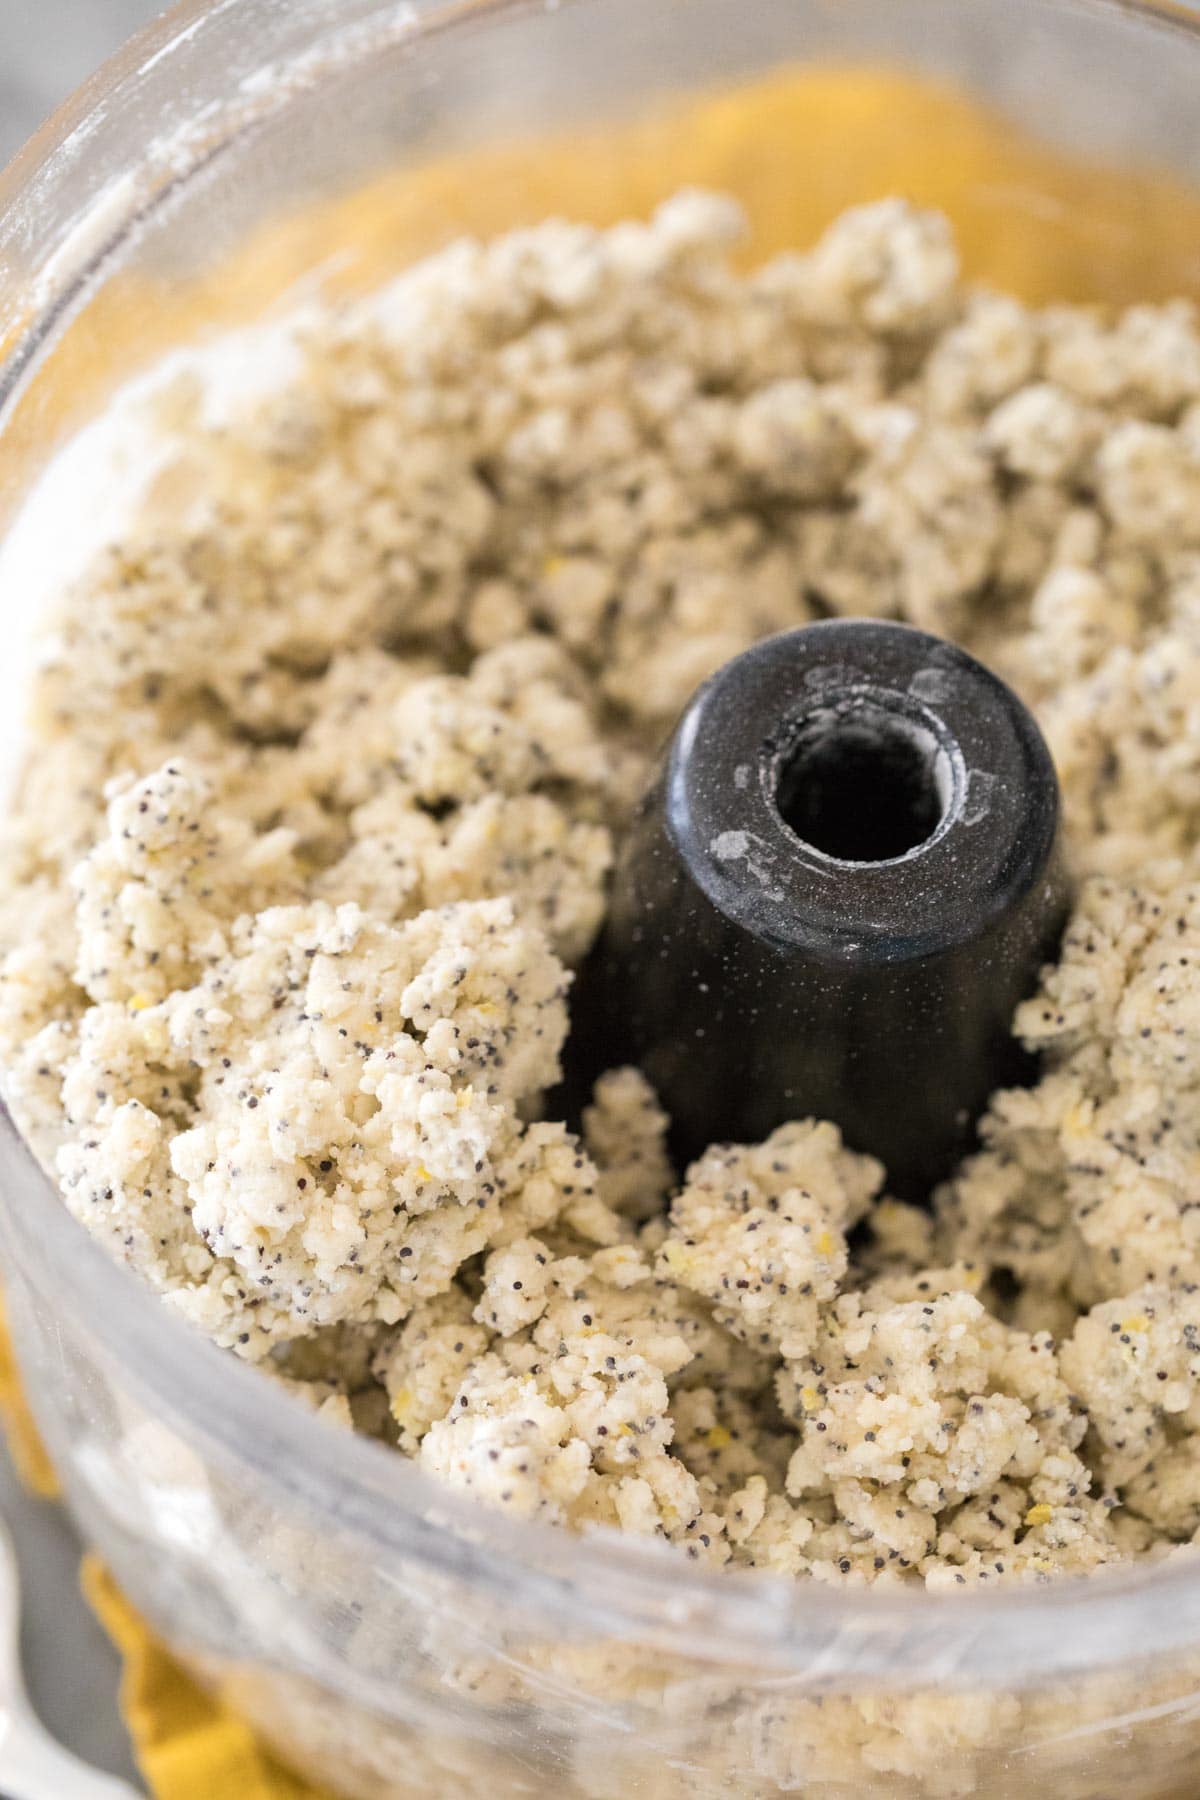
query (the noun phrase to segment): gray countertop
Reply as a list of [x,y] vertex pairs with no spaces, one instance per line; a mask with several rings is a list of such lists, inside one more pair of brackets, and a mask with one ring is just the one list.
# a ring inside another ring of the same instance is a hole
[[0,165],[5,162],[54,107],[132,33],[165,8],[161,0],[0,0]]
[[30,1697],[44,1723],[58,1739],[94,1765],[134,1780],[129,1744],[115,1704],[119,1665],[110,1644],[81,1597],[78,1582],[80,1546],[61,1506],[29,1497],[21,1488],[7,1454],[0,1447],[0,1510],[9,1524],[16,1546],[22,1585],[22,1658]]
[[[24,1495],[8,1459],[0,1448],[0,1508],[13,1533],[21,1568],[23,1597],[22,1652],[31,1699],[49,1729],[81,1757],[118,1775],[135,1778],[128,1745],[116,1708],[117,1659],[78,1592],[79,1546],[60,1508]],[[55,106],[131,33],[163,9],[161,0],[0,0],[0,161],[2,165]]]

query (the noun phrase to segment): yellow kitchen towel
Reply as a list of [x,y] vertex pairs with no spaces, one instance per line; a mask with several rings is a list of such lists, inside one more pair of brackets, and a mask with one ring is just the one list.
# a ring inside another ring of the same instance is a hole
[[83,1591],[124,1661],[119,1701],[141,1771],[156,1800],[327,1800],[324,1793],[287,1772],[263,1749],[245,1722],[220,1701],[206,1693],[184,1671],[129,1604],[97,1557],[85,1556],[81,1575]]
[[[183,1669],[127,1601],[97,1557],[88,1554],[82,1562],[82,1590],[123,1659],[119,1704],[139,1768],[156,1800],[328,1800],[325,1794],[285,1771],[258,1742],[248,1726],[227,1705],[205,1692]],[[29,1489],[42,1498],[56,1498],[61,1489],[24,1397],[8,1335],[0,1310],[0,1425],[19,1475]]]
[[59,1498],[60,1488],[56,1472],[39,1434],[22,1389],[0,1302],[0,1428],[19,1476],[27,1489],[42,1499]]

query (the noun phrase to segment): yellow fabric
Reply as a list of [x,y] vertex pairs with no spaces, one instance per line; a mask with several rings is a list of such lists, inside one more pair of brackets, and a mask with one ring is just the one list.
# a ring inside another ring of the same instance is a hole
[[57,1499],[61,1493],[55,1469],[45,1448],[23,1393],[5,1322],[2,1301],[0,1301],[0,1428],[21,1480],[29,1491],[44,1499]]
[[80,1574],[84,1593],[124,1660],[119,1702],[144,1778],[158,1800],[327,1800],[326,1794],[285,1771],[258,1743],[248,1726],[221,1701],[207,1694],[182,1669],[135,1612],[96,1557],[85,1556]]
[[[327,1800],[326,1794],[289,1774],[261,1747],[247,1725],[222,1701],[207,1694],[180,1666],[127,1601],[97,1557],[89,1555],[82,1560],[81,1583],[85,1595],[120,1654],[123,1666],[119,1702],[139,1766],[156,1800]],[[0,1303],[0,1424],[22,1482],[42,1499],[60,1495],[59,1482],[25,1399]]]
[[[25,475],[66,427],[94,408],[117,381],[173,343],[249,317],[317,265],[327,268],[329,291],[362,289],[458,231],[493,232],[558,211],[602,224],[646,209],[685,181],[732,190],[746,203],[752,226],[751,256],[806,242],[847,204],[894,191],[946,209],[956,226],[967,272],[1033,300],[1068,298],[1117,302],[1197,290],[1195,246],[1200,240],[1200,196],[1163,174],[1091,168],[1018,135],[1006,122],[950,90],[891,71],[840,68],[781,71],[746,88],[702,97],[607,131],[582,131],[564,145],[506,145],[387,175],[354,194],[321,204],[260,234],[219,271],[188,291],[155,291],[146,275],[114,280],[87,311],[37,381],[0,448],[0,474]],[[233,1712],[190,1679],[124,1599],[105,1570],[90,1556],[83,1566],[83,1588],[124,1659],[121,1705],[140,1765],[157,1800],[321,1800],[320,1794],[277,1765]],[[24,1401],[0,1323],[0,1418],[22,1475],[39,1495],[57,1493],[55,1476]]]

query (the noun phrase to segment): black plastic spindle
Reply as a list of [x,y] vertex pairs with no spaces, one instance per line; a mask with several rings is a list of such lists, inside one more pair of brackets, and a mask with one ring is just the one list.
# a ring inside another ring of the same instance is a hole
[[1028,1067],[1011,1035],[1012,1013],[1057,945],[1067,907],[1056,778],[1047,748],[1030,714],[1005,685],[959,648],[912,628],[874,620],[834,620],[766,640],[726,666],[693,696],[620,855],[606,929],[582,976],[569,1059],[576,1079],[622,1060],[641,1064],[673,1117],[677,1152],[684,1161],[715,1140],[757,1140],[788,1118],[815,1116],[836,1120],[849,1144],[884,1160],[892,1193],[922,1198],[970,1145],[977,1115],[996,1086],[1024,1079]]

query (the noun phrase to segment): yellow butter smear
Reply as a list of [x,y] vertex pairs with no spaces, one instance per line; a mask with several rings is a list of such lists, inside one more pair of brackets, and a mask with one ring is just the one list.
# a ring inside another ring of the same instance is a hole
[[562,139],[496,145],[426,165],[395,170],[361,189],[273,227],[220,270],[205,298],[213,308],[242,313],[320,264],[330,262],[329,288],[354,291],[377,284],[406,263],[464,232],[488,236],[559,214],[605,226],[647,212],[684,184],[722,189],[740,199],[751,225],[751,259],[807,244],[847,206],[893,194],[945,209],[956,228],[967,274],[1036,302],[1064,298],[1124,303],[1200,290],[1200,193],[1164,172],[1119,170],[1073,158],[1020,132],[1004,117],[949,86],[880,68],[789,66],[753,83],[658,107],[649,117],[591,128]]
[[648,213],[659,201],[689,183],[724,190],[739,198],[750,220],[749,261],[808,243],[847,206],[894,194],[945,210],[955,227],[967,276],[1036,303],[1056,299],[1114,303],[1200,294],[1200,193],[1165,171],[1101,167],[1042,143],[957,89],[882,67],[788,66],[752,83],[658,106],[651,115],[588,128],[560,138],[504,142],[421,165],[408,164],[258,230],[214,270],[184,282],[142,273],[117,275],[72,325],[0,443],[0,492],[15,486],[67,427],[78,424],[124,379],[172,347],[260,317],[315,271],[328,294],[362,293],[461,234],[492,235],[557,214],[602,225]]

